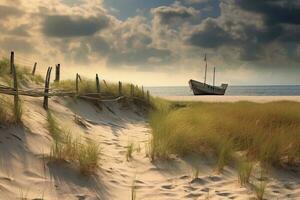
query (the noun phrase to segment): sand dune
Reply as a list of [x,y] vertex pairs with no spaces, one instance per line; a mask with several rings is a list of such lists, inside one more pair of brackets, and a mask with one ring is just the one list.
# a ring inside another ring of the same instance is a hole
[[[140,109],[134,106],[116,103],[106,103],[99,107],[86,101],[58,98],[52,98],[49,104],[64,130],[69,130],[72,134],[98,141],[102,147],[101,165],[96,174],[90,177],[86,177],[80,174],[78,170],[69,163],[65,162],[61,163],[49,162],[46,157],[50,153],[51,138],[47,129],[47,114],[42,108],[42,99],[24,98],[24,126],[5,128],[0,128],[0,157],[1,161],[0,174],[0,199],[72,199],[76,200],[93,199],[131,199],[133,184],[136,192],[136,199],[167,199],[171,200],[178,199],[247,199],[256,197],[252,188],[239,186],[236,169],[231,166],[226,167],[223,173],[219,174],[215,172],[214,161],[208,158],[193,156],[181,158],[174,157],[170,160],[151,162],[147,155],[147,146],[151,132],[148,124]],[[269,171],[270,178],[267,190],[267,198],[272,199],[297,199],[300,195],[300,173],[298,169],[289,171],[275,170]],[[127,161],[126,156],[126,150],[130,142],[134,144],[133,158]],[[193,178],[193,171],[196,167],[200,169],[198,178]],[[84,125],[73,122],[75,114],[80,118]]]

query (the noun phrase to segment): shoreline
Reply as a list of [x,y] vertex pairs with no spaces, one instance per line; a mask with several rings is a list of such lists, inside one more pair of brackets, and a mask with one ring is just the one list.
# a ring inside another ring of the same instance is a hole
[[258,103],[265,103],[277,101],[291,101],[300,102],[300,96],[160,96],[160,98],[171,101],[187,101],[198,102],[196,101],[203,102],[229,102],[248,101]]

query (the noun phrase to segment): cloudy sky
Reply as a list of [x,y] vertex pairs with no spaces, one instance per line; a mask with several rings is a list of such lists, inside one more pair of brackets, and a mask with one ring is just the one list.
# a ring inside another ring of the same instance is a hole
[[96,71],[103,78],[110,80],[117,80],[128,81],[149,86],[166,85],[186,85],[189,78],[203,80],[204,63],[203,58],[207,54],[209,65],[208,74],[210,82],[214,65],[217,69],[217,83],[225,82],[236,85],[277,84],[300,84],[300,0],[53,0],[49,1],[41,0],[0,0],[0,56],[8,56],[11,50],[15,50],[17,62],[29,65],[36,60],[39,64],[39,72],[44,73],[47,66],[61,63],[65,77],[73,77],[75,72],[91,77]]

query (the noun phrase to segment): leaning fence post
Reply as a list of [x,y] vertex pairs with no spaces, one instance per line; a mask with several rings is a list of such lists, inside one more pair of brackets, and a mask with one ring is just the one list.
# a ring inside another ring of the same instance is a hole
[[100,86],[99,77],[97,73],[96,76],[96,85],[97,93],[100,93]]
[[147,91],[147,101],[149,104],[150,100],[150,94],[148,89]]
[[144,87],[142,85],[142,96],[144,99],[145,96]]
[[79,79],[81,82],[81,78],[79,74],[77,72],[76,77],[76,92],[77,96],[79,92]]
[[122,96],[122,83],[123,82],[119,81],[119,96]]
[[43,106],[45,110],[48,110],[48,101],[49,95],[50,79],[51,75],[52,67],[48,67],[48,68],[45,80],[45,84],[44,97],[44,101]]
[[58,82],[60,81],[60,64],[57,64],[55,70],[56,68],[55,75],[55,81]]
[[15,94],[14,97],[14,113],[16,121],[16,122],[20,122],[19,109],[19,104],[18,89],[17,74],[15,65],[13,63],[12,68],[13,82]]
[[131,83],[130,88],[131,89],[130,93],[133,98],[134,95],[134,85],[132,84]]
[[14,73],[13,72],[14,64],[14,51],[11,51],[10,64],[10,74]]
[[37,63],[38,62],[35,62],[33,68],[32,73],[33,77],[35,74]]

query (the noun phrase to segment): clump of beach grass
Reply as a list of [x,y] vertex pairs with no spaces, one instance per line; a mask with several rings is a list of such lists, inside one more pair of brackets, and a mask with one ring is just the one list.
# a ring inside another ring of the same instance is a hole
[[240,186],[244,186],[249,183],[250,178],[252,171],[254,165],[253,162],[245,160],[242,160],[238,162],[238,173],[239,183],[242,185]]
[[13,99],[9,97],[4,97],[0,96],[0,124],[4,125],[17,124],[21,123],[22,119],[22,102],[19,98],[18,105],[16,108],[15,106],[12,101],[13,101]]
[[212,154],[216,155],[218,169],[222,169],[232,157],[232,153],[238,151],[245,152],[245,156],[252,160],[256,160],[267,164],[278,165],[282,165],[288,162],[291,166],[300,162],[300,103],[287,101],[266,103],[262,104],[246,102],[228,103],[207,103],[197,102],[193,103],[189,102],[176,103],[159,100],[156,103],[156,108],[150,115],[150,123],[152,130],[152,136],[151,151],[154,158],[165,158],[172,154],[183,155],[191,153]]
[[256,197],[259,200],[263,200],[266,192],[267,182],[263,180],[261,180],[257,182],[254,185],[254,186]]
[[193,179],[195,179],[199,178],[199,174],[200,170],[199,166],[194,166],[192,169],[193,175]]
[[129,142],[127,146],[126,147],[126,160],[129,161],[132,157],[132,156],[134,149],[134,143],[133,142]]
[[11,106],[7,100],[8,99],[2,98],[0,98],[0,124],[5,125],[7,125],[13,122],[14,121],[13,118],[14,118],[11,113],[12,113],[10,109],[9,109]]
[[85,145],[80,144],[78,154],[78,159],[80,171],[84,174],[90,174],[94,172],[97,168],[99,165],[100,148],[98,144],[97,144],[93,141],[89,140]]
[[57,120],[54,118],[52,113],[48,110],[48,125],[49,131],[53,139],[53,143],[51,148],[50,157],[51,160],[60,161],[66,161],[71,163],[79,167],[80,172],[85,175],[93,174],[97,168],[99,164],[100,156],[100,146],[93,141],[89,140],[83,143],[80,138],[74,138],[70,132],[66,132],[62,131],[58,124]]

